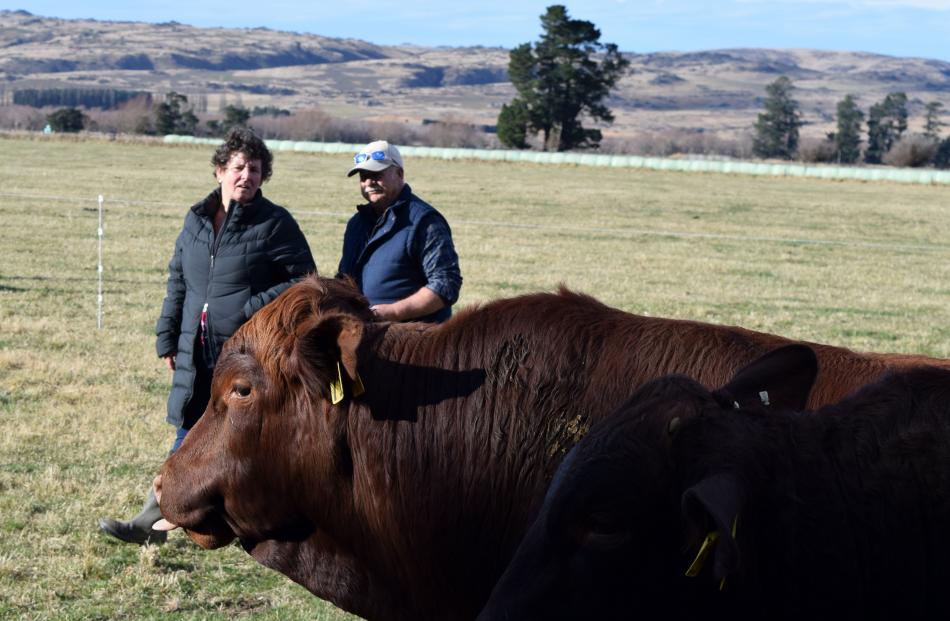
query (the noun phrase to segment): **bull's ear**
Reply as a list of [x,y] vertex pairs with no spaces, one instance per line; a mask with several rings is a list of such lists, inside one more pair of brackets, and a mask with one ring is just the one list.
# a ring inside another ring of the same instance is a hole
[[[713,556],[713,574],[719,582],[738,568],[740,559],[736,536],[740,528],[739,515],[742,502],[742,488],[733,474],[718,473],[707,477],[685,491],[681,498],[681,509],[688,528],[693,535],[694,543],[692,548],[698,551],[691,567],[687,571],[687,575],[694,576],[700,572],[709,554]],[[697,539],[704,537],[702,545],[698,545]]]
[[721,401],[734,402],[741,406],[752,404],[764,404],[776,409],[797,411],[805,408],[809,394],[817,375],[818,369],[817,356],[810,347],[798,343],[779,348],[767,353],[739,370],[730,382],[715,392]]
[[358,376],[357,368],[358,364],[358,348],[362,338],[364,325],[361,321],[353,317],[348,316],[344,316],[341,322],[341,326],[336,339],[340,354],[340,358],[341,365],[351,382],[357,381]]
[[363,336],[363,322],[357,318],[347,315],[330,315],[321,318],[304,332],[298,339],[298,356],[308,364],[317,366],[314,370],[324,376],[335,379],[337,375],[337,364],[346,375],[349,382],[355,382],[357,378],[358,354],[357,350]]

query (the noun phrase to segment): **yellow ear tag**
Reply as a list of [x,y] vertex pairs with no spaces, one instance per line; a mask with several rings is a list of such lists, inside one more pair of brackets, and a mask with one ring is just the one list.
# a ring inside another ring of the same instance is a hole
[[331,382],[329,387],[330,389],[331,403],[335,405],[340,403],[344,397],[344,393],[342,381],[342,376],[339,362],[336,363],[337,375],[335,380]]
[[687,570],[685,575],[688,577],[696,577],[701,571],[719,536],[719,531],[711,531],[706,536],[695,558],[690,566]]
[[[700,548],[695,559],[687,570],[685,575],[689,577],[696,577],[701,571],[719,536],[719,531],[710,531],[707,535]],[[736,536],[738,519],[738,513],[733,520],[731,531],[734,540]],[[726,578],[722,577],[719,586],[720,591],[724,589]]]
[[[738,518],[738,514],[735,515],[731,530],[731,534],[734,541],[736,538]],[[724,588],[726,580],[725,576],[720,581],[719,589],[721,592]]]
[[357,371],[355,379],[353,383],[353,396],[356,397],[362,395],[365,391],[364,385]]

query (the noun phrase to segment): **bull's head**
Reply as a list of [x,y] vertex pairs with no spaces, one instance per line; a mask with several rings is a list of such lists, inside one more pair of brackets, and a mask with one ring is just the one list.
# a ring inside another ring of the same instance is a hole
[[350,283],[313,277],[294,286],[255,315],[225,344],[214,372],[210,402],[198,423],[191,429],[179,450],[166,461],[155,484],[166,527],[180,526],[203,548],[218,548],[239,537],[248,550],[265,540],[301,541],[313,535],[330,505],[346,505],[345,478],[331,475],[347,468],[347,456],[338,449],[345,430],[344,410],[358,389],[357,351],[371,315],[366,301]]
[[[739,371],[730,383],[714,392],[683,376],[668,377],[643,386],[625,406],[593,428],[560,465],[541,510],[479,619],[526,619],[627,618],[635,611],[646,618],[661,617],[683,618],[697,600],[717,593],[715,584],[735,570],[740,559],[733,529],[746,492],[740,477],[742,457],[732,453],[726,440],[740,445],[743,438],[729,423],[736,409],[767,401],[772,409],[797,409],[803,407],[817,372],[816,356],[808,347],[793,345],[774,351]],[[713,531],[718,539],[699,554],[703,541]],[[695,581],[686,577],[687,570],[705,577]]]

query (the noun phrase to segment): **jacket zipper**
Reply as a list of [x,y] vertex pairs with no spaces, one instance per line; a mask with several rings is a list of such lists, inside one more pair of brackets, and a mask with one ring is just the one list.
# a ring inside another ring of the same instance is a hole
[[395,216],[392,209],[402,201],[398,201],[386,209],[382,217],[378,217],[369,234],[368,238],[357,256],[354,264],[354,268],[361,266],[363,259],[372,244],[378,241],[377,234],[383,230],[387,233],[391,230],[395,223]]
[[[208,356],[206,356],[206,362],[216,362],[217,356],[214,340],[211,337],[209,306],[209,296],[210,290],[213,280],[213,276],[215,257],[224,234],[226,230],[232,213],[237,203],[233,201],[226,212],[225,219],[217,235],[214,235],[213,221],[211,224],[213,240],[211,249],[208,284],[206,291],[206,300],[203,306],[200,320],[202,333],[202,343],[203,347],[207,347]],[[208,364],[209,368],[213,368],[213,364]]]

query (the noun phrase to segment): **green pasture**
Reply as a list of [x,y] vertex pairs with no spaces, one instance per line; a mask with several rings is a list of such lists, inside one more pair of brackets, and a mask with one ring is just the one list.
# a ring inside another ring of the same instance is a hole
[[[170,376],[154,353],[153,327],[163,296],[168,257],[187,207],[213,189],[209,147],[0,138],[3,156],[0,213],[0,619],[351,619],[232,547],[212,552],[201,551],[181,533],[172,533],[168,546],[143,548],[114,543],[97,532],[97,517],[133,515],[174,436],[163,419]],[[441,209],[452,225],[464,275],[461,305],[566,285],[631,312],[730,324],[864,350],[911,352],[950,357],[950,189],[943,187],[507,163],[415,159],[407,161],[407,178],[419,194]],[[321,273],[335,273],[344,225],[359,199],[356,180],[345,178],[349,157],[279,152],[265,195],[293,211],[309,240]],[[104,195],[103,328],[97,329],[97,195]]]

